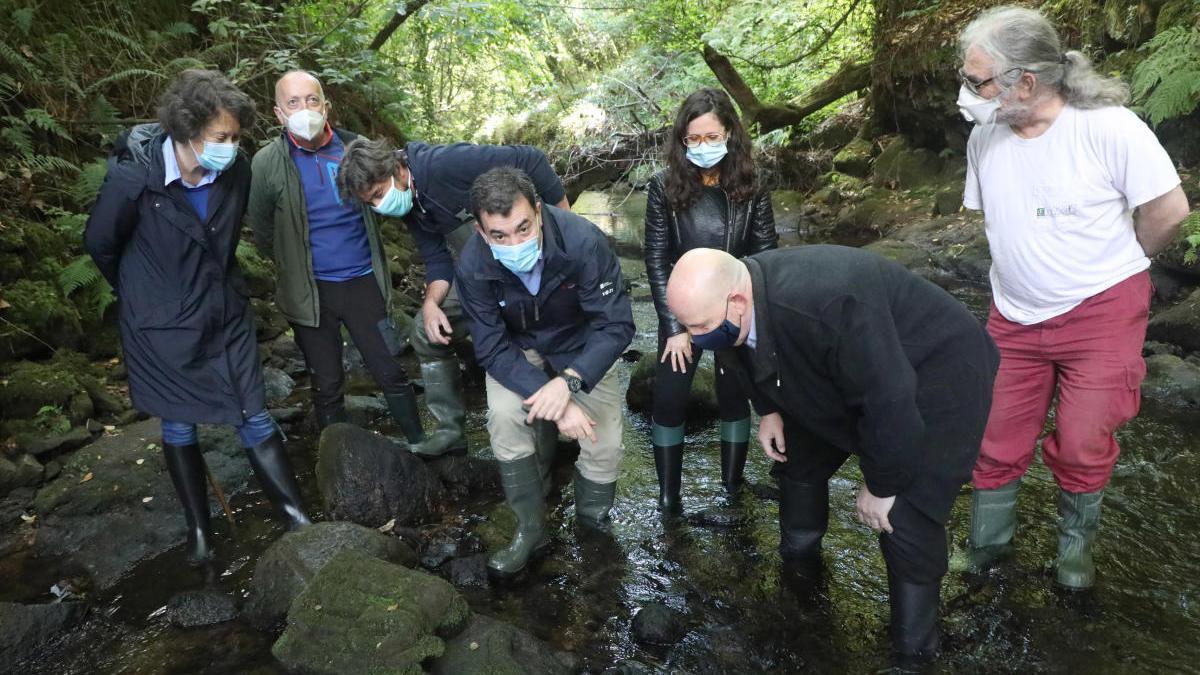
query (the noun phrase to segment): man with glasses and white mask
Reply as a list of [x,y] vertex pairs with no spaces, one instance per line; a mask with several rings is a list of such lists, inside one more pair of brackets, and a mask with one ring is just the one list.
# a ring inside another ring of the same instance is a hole
[[424,440],[412,385],[397,357],[403,341],[388,313],[392,287],[377,216],[369,207],[343,201],[335,183],[346,146],[358,136],[331,126],[327,118],[331,107],[316,76],[300,70],[285,73],[275,84],[275,116],[283,128],[281,134],[255,154],[247,214],[260,250],[275,261],[277,275],[275,301],[290,324],[311,375],[318,427],[348,420],[345,411],[342,325],[346,327],[366,366],[383,391],[391,415],[410,444]]
[[987,328],[1002,353],[990,416],[975,471],[968,567],[978,571],[1011,549],[1018,486],[1033,457],[1052,399],[1058,398],[1054,430],[1043,439],[1043,459],[1060,486],[1056,581],[1062,587],[1079,590],[1093,586],[1095,573],[1091,550],[1098,528],[1103,492],[1120,451],[1113,433],[1137,414],[1145,368],[1141,354],[1151,297],[1150,258],[1172,242],[1189,208],[1174,166],[1151,130],[1125,106],[1129,90],[1123,82],[1097,74],[1085,54],[1064,50],[1052,24],[1037,11],[1002,6],[982,13],[959,36],[962,59],[959,105],[965,117],[976,124],[970,136],[964,206],[983,212],[992,260],[990,278],[994,297]]

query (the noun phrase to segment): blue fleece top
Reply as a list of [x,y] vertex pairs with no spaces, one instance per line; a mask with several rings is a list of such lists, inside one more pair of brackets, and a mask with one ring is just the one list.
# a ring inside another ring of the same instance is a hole
[[322,281],[346,281],[372,273],[371,251],[364,222],[358,208],[342,202],[336,186],[336,178],[344,152],[344,146],[336,134],[330,134],[330,140],[314,152],[301,148],[289,137],[289,152],[300,174],[307,210],[314,277]]

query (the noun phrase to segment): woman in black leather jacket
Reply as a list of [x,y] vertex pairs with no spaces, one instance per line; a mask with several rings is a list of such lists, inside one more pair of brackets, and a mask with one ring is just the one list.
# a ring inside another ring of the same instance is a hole
[[[680,484],[686,404],[692,381],[704,344],[693,344],[688,333],[669,311],[666,300],[666,286],[673,265],[683,253],[694,248],[718,248],[740,258],[778,246],[769,192],[758,189],[750,140],[728,96],[721,90],[706,88],[693,93],[681,105],[666,143],[666,169],[653,177],[649,183],[645,228],[645,261],[659,320],[659,353],[653,397],[652,441],[660,490],[659,508],[665,513],[681,512]],[[731,374],[726,376],[718,358],[716,366],[716,389],[720,412],[722,482],[730,493],[741,484],[750,433],[749,403]]]

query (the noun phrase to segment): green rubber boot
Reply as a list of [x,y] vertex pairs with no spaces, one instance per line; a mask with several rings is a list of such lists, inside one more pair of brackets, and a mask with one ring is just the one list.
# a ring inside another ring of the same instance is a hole
[[461,378],[457,361],[450,359],[437,359],[427,362],[422,362],[421,367],[425,390],[425,403],[437,421],[436,428],[424,441],[411,445],[410,449],[414,454],[425,457],[436,457],[447,454],[464,455],[467,451],[467,443],[464,433],[466,412],[462,397]]
[[652,444],[659,487],[659,509],[663,514],[676,515],[682,513],[681,490],[682,461],[684,437],[684,425],[668,427],[652,423]]
[[1061,490],[1059,501],[1059,543],[1056,564],[1056,582],[1062,587],[1073,590],[1083,590],[1091,587],[1095,580],[1095,568],[1091,551],[1098,529],[1101,512],[1103,491],[1088,493],[1072,493]]
[[611,523],[609,515],[615,496],[615,481],[603,484],[593,482],[585,478],[576,470],[574,477],[574,487],[577,522],[586,527],[599,530],[607,530]]
[[979,572],[1001,557],[1011,553],[1016,524],[1016,502],[1020,483],[1019,479],[995,489],[976,489],[972,491],[970,532],[966,565],[967,571]]
[[501,479],[507,503],[516,515],[518,523],[512,540],[508,547],[492,554],[487,563],[489,570],[500,577],[511,577],[524,569],[531,558],[550,543],[545,523],[545,499],[542,493],[542,481],[537,455],[531,455],[514,460],[499,462]]
[[743,482],[743,474],[749,448],[750,418],[746,417],[740,420],[729,422],[722,420],[720,424],[722,482],[727,492],[733,493],[739,489]]
[[409,444],[418,443],[425,440],[425,435],[421,425],[415,393],[410,385],[406,390],[396,394],[384,394],[391,416],[401,430]]
[[535,436],[535,454],[538,459],[540,473],[543,485],[543,496],[548,498],[553,488],[553,477],[552,473],[557,451],[559,433],[556,423],[538,419],[534,422]]

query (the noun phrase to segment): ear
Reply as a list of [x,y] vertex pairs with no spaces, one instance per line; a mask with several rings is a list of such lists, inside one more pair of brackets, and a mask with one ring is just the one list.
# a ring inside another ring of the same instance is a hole
[[277,120],[282,126],[287,127],[287,117],[281,108],[277,106],[273,106],[273,110],[276,116]]

